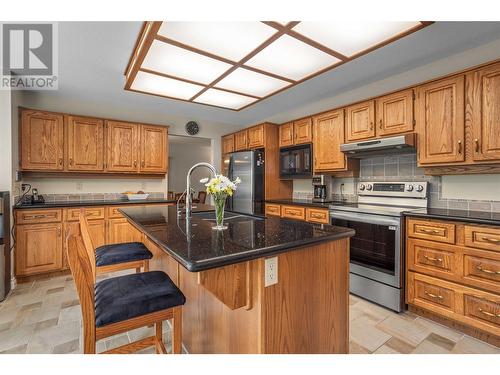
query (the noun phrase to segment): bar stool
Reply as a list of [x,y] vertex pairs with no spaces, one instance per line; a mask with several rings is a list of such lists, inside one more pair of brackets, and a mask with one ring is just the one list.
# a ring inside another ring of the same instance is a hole
[[172,319],[172,351],[177,354],[181,352],[182,334],[182,306],[185,302],[185,297],[165,273],[158,271],[139,273],[111,278],[95,283],[96,271],[96,265],[94,259],[94,251],[90,245],[90,237],[85,233],[78,235],[71,233],[68,237],[67,255],[69,264],[77,289],[81,306],[83,320],[84,354],[96,354],[96,341],[110,336],[155,324],[155,335],[103,352],[109,354],[123,354],[137,351],[153,345],[159,355],[167,353],[163,340],[162,331],[162,324],[164,320]]
[[122,243],[105,245],[95,248],[91,240],[88,222],[85,213],[85,209],[80,209],[80,232],[86,234],[90,240],[89,246],[94,250],[97,269],[97,274],[101,274],[130,269],[136,269],[136,273],[140,272],[142,267],[144,272],[149,271],[149,261],[153,256],[152,254],[143,243],[139,242]]

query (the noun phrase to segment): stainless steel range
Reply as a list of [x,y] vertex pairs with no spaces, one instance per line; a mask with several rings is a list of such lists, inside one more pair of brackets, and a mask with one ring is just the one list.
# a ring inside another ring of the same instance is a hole
[[358,203],[352,204],[337,204],[330,205],[330,215],[332,224],[355,229],[356,233],[351,239],[350,252],[350,292],[399,312],[404,308],[404,244],[402,212],[427,207],[427,182],[360,182],[357,187],[358,197]]

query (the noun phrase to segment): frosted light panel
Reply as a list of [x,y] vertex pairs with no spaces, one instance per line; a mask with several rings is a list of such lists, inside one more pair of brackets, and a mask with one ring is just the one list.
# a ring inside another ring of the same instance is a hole
[[236,62],[240,60],[278,31],[260,22],[163,22],[159,30],[158,34],[196,48],[228,59]]
[[242,68],[238,68],[233,72],[219,82],[216,86],[222,88],[262,97],[280,89],[290,84],[291,83]]
[[212,105],[234,109],[238,109],[251,103],[259,99],[257,99],[227,92],[215,89],[209,89],[194,100],[196,102]]
[[299,80],[320,70],[334,64],[340,60],[285,34],[284,35],[261,51],[244,65],[246,65],[292,79]]
[[131,89],[151,93],[188,100],[203,89],[203,86],[196,85],[177,80],[164,77],[140,71],[139,70],[131,86]]
[[214,80],[230,68],[232,66],[225,63],[172,45],[155,40],[151,46],[141,67],[174,76],[201,83],[208,84]]
[[357,53],[367,49],[413,27],[419,25],[419,22],[377,22],[355,21],[333,21],[331,22],[302,22],[293,28],[293,30],[329,48],[349,57]]

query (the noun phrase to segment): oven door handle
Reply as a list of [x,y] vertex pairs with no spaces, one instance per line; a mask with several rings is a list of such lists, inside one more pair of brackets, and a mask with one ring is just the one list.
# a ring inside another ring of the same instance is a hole
[[334,219],[339,219],[356,222],[370,223],[371,224],[387,225],[399,227],[400,225],[400,219],[396,218],[391,218],[378,215],[369,214],[349,213],[334,211],[330,213],[330,217]]

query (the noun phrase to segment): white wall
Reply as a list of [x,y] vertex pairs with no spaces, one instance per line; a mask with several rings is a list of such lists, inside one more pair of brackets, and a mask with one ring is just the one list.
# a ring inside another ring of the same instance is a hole
[[11,90],[0,90],[0,191],[11,191],[12,187],[12,147],[11,124]]

